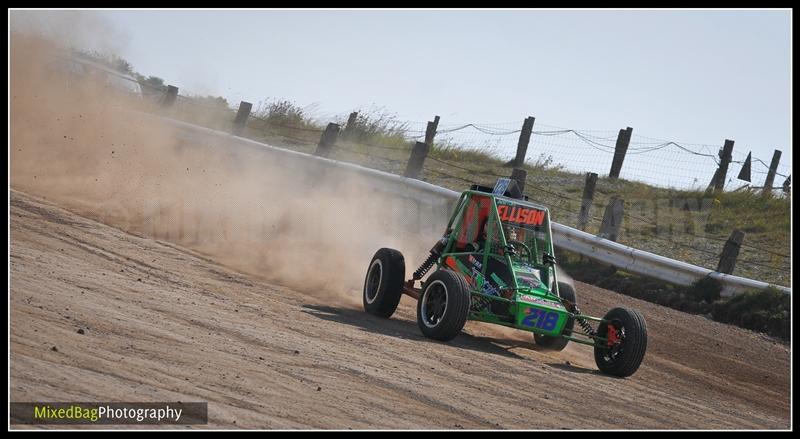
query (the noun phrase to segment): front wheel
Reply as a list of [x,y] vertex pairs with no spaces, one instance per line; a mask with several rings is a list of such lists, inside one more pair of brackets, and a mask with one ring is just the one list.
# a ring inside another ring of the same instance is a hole
[[391,317],[398,305],[402,295],[405,272],[404,256],[398,251],[388,248],[381,248],[376,253],[370,263],[365,280],[363,292],[363,306],[368,313],[385,318]]
[[607,313],[597,331],[597,336],[605,338],[606,342],[597,341],[594,350],[596,364],[601,371],[610,375],[621,377],[628,377],[637,371],[644,357],[647,345],[647,330],[644,318],[638,311],[622,308],[614,308]]
[[459,274],[448,269],[440,269],[431,275],[426,282],[421,295],[418,301],[417,314],[418,325],[425,336],[432,339],[443,341],[448,341],[456,337],[462,329],[467,319],[470,305],[469,287],[465,279]]

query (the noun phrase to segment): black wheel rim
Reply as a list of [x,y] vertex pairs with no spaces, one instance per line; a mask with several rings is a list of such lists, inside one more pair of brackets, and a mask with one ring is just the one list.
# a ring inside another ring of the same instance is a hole
[[421,315],[424,324],[429,327],[436,327],[441,321],[447,309],[447,289],[441,281],[436,281],[427,288],[422,299]]
[[381,281],[382,273],[382,265],[379,260],[376,260],[370,268],[367,278],[365,295],[368,303],[372,303],[377,296]]
[[[608,363],[614,363],[624,352],[626,331],[624,325],[619,321],[615,321],[610,322],[611,324],[616,334],[616,338],[620,341],[612,345],[605,348],[603,355],[603,359]],[[612,330],[612,327],[606,325],[606,339],[609,339],[609,331]]]

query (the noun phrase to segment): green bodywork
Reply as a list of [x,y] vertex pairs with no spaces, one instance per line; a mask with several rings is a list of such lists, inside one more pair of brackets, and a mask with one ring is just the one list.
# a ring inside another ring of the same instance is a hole
[[[527,201],[480,191],[471,190],[462,193],[447,226],[447,242],[438,261],[439,268],[447,267],[462,274],[470,285],[471,303],[469,319],[502,325],[550,336],[563,336],[576,342],[593,345],[602,339],[575,331],[569,335],[562,334],[568,319],[572,316],[560,299],[555,265],[552,257],[554,253],[549,210],[545,207]],[[602,321],[598,318],[581,315],[584,320]]]

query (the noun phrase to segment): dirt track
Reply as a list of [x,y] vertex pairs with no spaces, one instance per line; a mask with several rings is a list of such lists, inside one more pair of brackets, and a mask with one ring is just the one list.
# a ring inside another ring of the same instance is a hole
[[356,306],[331,305],[324,298],[283,287],[226,268],[206,258],[170,244],[138,237],[84,218],[13,190],[11,194],[11,401],[151,401],[209,401],[209,427],[242,428],[680,428],[789,428],[789,348],[761,335],[578,283],[578,297],[587,313],[600,314],[619,304],[639,309],[647,318],[650,342],[644,364],[635,376],[622,380],[597,374],[590,347],[573,345],[562,353],[538,352],[527,334],[468,323],[466,332],[447,345],[422,338],[414,318],[413,302],[405,296],[397,314],[388,322],[365,314]]

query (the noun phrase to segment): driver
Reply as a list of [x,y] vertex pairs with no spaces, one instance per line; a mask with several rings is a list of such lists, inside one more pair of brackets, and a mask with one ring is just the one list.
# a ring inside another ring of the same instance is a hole
[[481,231],[477,237],[475,242],[468,243],[466,250],[473,252],[482,252],[486,243],[487,237],[487,233],[488,221],[484,221]]
[[506,242],[508,246],[509,254],[513,256],[517,254],[517,250],[511,242],[517,241],[517,236],[515,228],[511,226],[506,226]]
[[507,241],[517,241],[517,236],[515,228],[511,226],[508,226],[506,235],[507,237]]

